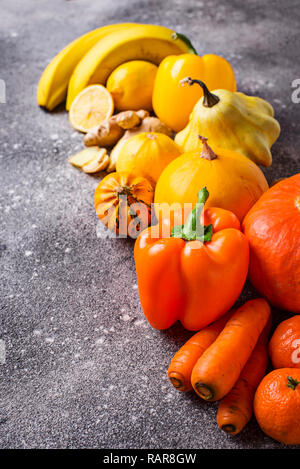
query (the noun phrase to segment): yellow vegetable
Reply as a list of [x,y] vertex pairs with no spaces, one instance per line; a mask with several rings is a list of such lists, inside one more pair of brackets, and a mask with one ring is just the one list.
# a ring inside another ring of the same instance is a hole
[[183,129],[188,124],[189,116],[198,100],[202,97],[203,93],[201,87],[185,87],[181,86],[180,81],[187,76],[193,76],[197,79],[203,80],[210,89],[224,88],[232,91],[236,91],[236,83],[233,69],[227,60],[222,57],[212,54],[208,54],[201,57],[195,54],[181,54],[183,55],[170,56],[166,57],[159,65],[154,85],[153,98],[153,108],[157,116],[170,127],[177,132]]
[[185,204],[195,205],[197,201],[197,195],[200,189],[205,186],[210,194],[206,206],[223,208],[232,212],[241,220],[268,187],[268,184],[263,173],[257,165],[244,156],[231,150],[216,148],[212,149],[207,143],[204,137],[199,138],[203,150],[185,153],[170,163],[162,173],[156,185],[155,196],[157,215],[159,214],[159,205],[165,203],[170,204],[179,204],[183,209]]
[[116,109],[120,111],[144,109],[150,111],[152,110],[152,97],[154,82],[157,71],[157,66],[149,62],[140,60],[134,60],[122,64],[112,72],[107,81],[106,86],[113,98]]
[[105,26],[89,32],[78,38],[69,44],[54,57],[43,72],[38,85],[37,96],[38,105],[46,108],[51,111],[66,98],[69,80],[75,67],[85,54],[101,39],[111,32],[127,28],[134,25],[134,23],[126,23],[122,24],[114,24]]
[[128,139],[121,148],[116,164],[116,168],[117,172],[125,172],[132,176],[140,176],[146,178],[154,185],[155,185],[163,169],[174,159],[180,155],[180,149],[171,138],[164,134],[152,132],[143,132]]
[[246,156],[256,163],[266,166],[270,166],[272,162],[271,147],[280,134],[280,125],[274,118],[274,110],[268,102],[258,97],[248,96],[242,93],[222,89],[214,90],[212,94],[203,82],[187,78],[183,80],[190,85],[197,83],[202,87],[204,95],[197,103],[192,111],[188,125],[176,135],[175,140],[184,152],[201,150],[202,144],[197,136],[202,135],[208,138],[211,144],[226,149],[235,151]]
[[173,55],[192,52],[195,53],[188,39],[182,35],[177,33],[170,29],[159,25],[140,25],[129,26],[124,30],[116,31],[109,34],[96,43],[83,57],[74,70],[69,83],[68,90],[66,108],[69,109],[72,102],[80,91],[88,85],[98,83],[104,85],[112,71],[125,62],[132,60],[146,60],[155,64],[159,64],[167,55],[173,54]]

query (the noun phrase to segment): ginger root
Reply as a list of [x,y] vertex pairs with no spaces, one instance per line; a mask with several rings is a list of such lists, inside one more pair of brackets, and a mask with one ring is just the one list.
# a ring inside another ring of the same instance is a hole
[[116,117],[116,121],[120,127],[124,129],[125,130],[131,129],[140,125],[143,120],[144,119],[149,116],[149,112],[145,110],[133,111],[129,110],[120,113],[115,116]]
[[121,128],[117,123],[115,119],[111,118],[102,123],[98,126],[90,130],[84,137],[84,144],[87,146],[91,146],[110,147],[116,144],[117,141],[121,138],[124,133],[124,129]]
[[129,110],[117,114],[112,116],[108,119],[104,121],[99,125],[90,130],[84,137],[84,145],[89,146],[111,147],[117,143],[119,139],[124,135],[124,131],[140,125],[143,119],[149,115],[148,111],[142,110],[136,112]]

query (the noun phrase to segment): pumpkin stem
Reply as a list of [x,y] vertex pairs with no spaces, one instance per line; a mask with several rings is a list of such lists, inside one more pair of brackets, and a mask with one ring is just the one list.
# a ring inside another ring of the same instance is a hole
[[126,195],[128,196],[132,195],[132,191],[130,186],[124,185],[123,186],[119,185],[116,190],[118,194],[118,196],[122,195]]
[[200,157],[211,161],[217,158],[217,156],[212,149],[207,143],[207,138],[200,135],[198,135],[198,137],[201,141],[203,145],[202,151],[201,152]]
[[138,197],[139,189],[140,191],[143,187],[141,183],[137,183],[129,186],[127,185],[119,185],[116,190],[116,194],[118,198],[118,199],[120,203],[120,197],[122,196],[126,196],[127,198],[127,202],[129,206],[132,204],[136,203],[140,203],[140,202],[144,204],[151,209],[151,205],[148,204],[144,201]]
[[295,390],[297,386],[298,384],[299,386],[300,382],[290,376],[287,376],[288,385],[287,386],[292,389]]
[[202,242],[210,242],[213,234],[212,225],[203,226],[199,223],[202,211],[203,211],[204,205],[210,195],[206,187],[203,187],[198,193],[198,199],[196,204],[189,215],[185,224],[183,225],[177,225],[173,228],[170,236],[172,237],[181,238],[187,241],[198,240]]
[[217,104],[220,100],[220,98],[209,91],[207,87],[204,82],[201,81],[196,79],[192,79],[191,77],[186,77],[180,81],[180,84],[183,85],[187,83],[190,86],[194,84],[195,83],[199,84],[202,88],[204,96],[203,99],[203,106],[208,107],[212,107]]
[[134,195],[133,192],[132,188],[134,187],[125,185],[121,186],[121,184],[117,189],[116,191],[119,202],[120,204],[120,197],[125,196],[127,197],[127,202],[129,206],[134,203],[138,201]]

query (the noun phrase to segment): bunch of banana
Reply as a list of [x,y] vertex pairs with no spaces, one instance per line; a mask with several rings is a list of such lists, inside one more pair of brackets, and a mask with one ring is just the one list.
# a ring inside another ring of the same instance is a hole
[[63,49],[50,63],[43,72],[38,86],[37,99],[39,105],[51,110],[67,98],[66,108],[69,109],[74,99],[87,85],[95,83],[104,84],[112,71],[122,63],[132,60],[146,60],[158,65],[165,56],[186,53],[195,53],[193,46],[186,37],[162,26],[130,23],[125,23],[105,26],[92,31],[78,38]]
[[134,25],[132,22],[127,24],[117,24],[105,26],[89,32],[78,38],[72,42],[59,52],[49,64],[44,71],[40,79],[37,94],[37,100],[39,105],[52,110],[66,98],[69,81],[75,67],[86,53],[99,41],[110,33]]

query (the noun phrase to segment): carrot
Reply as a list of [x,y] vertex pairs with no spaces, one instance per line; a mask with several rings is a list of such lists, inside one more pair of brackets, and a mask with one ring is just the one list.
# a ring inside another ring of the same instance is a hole
[[174,387],[180,391],[184,391],[186,392],[192,390],[191,379],[192,370],[198,359],[203,353],[216,339],[230,317],[232,316],[233,312],[231,311],[225,315],[207,327],[206,327],[195,334],[179,349],[172,359],[168,371],[168,375],[170,380]]
[[270,315],[270,309],[269,305],[265,299],[261,298],[247,302],[235,312],[213,344],[211,344],[198,360],[193,369],[191,379],[192,386],[198,395],[204,399],[210,401],[215,401],[221,399],[231,390],[238,379],[255,346],[262,331],[266,325]]
[[232,389],[220,402],[217,414],[217,423],[220,429],[232,435],[235,435],[242,431],[242,430],[249,421],[253,413],[253,404],[255,392],[260,382],[265,374],[268,362],[268,357],[267,344],[272,322],[270,317],[269,321],[260,336],[257,343],[238,380]]

